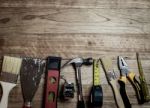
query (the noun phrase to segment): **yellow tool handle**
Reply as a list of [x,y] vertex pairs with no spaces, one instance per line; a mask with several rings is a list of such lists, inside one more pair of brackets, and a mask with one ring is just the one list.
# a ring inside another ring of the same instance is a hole
[[117,85],[117,80],[112,79],[110,82],[110,84],[113,90],[115,98],[116,103],[118,108],[125,108],[124,105],[123,101],[119,92]]
[[129,72],[128,76],[127,76],[132,85],[135,90],[137,98],[139,104],[143,104],[144,103],[143,98],[144,97],[141,89],[141,85],[137,80],[135,77],[136,76],[135,73],[131,72]]
[[126,76],[121,76],[119,80],[120,81],[124,82],[126,85],[127,78],[126,80]]
[[93,75],[94,78],[94,86],[99,86],[100,84],[100,65],[99,64],[100,60],[94,60],[94,68],[93,66],[94,70],[93,69],[94,74],[93,72],[94,76]]
[[134,83],[135,73],[134,72],[130,72],[127,77],[129,78],[130,82]]

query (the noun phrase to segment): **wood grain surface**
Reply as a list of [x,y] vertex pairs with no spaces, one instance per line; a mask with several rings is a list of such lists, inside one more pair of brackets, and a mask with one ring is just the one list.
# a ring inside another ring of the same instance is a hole
[[[0,65],[2,62],[2,56],[7,55],[19,57],[25,57],[25,56],[41,58],[43,59],[49,56],[60,56],[64,58],[85,57],[83,58],[89,57],[98,58],[106,56],[110,56],[113,60],[113,63],[118,79],[120,75],[117,66],[117,62],[116,60],[118,55],[126,57],[131,70],[135,72],[138,77],[138,69],[136,59],[136,52],[139,52],[142,60],[143,67],[150,90],[150,19],[150,0],[0,0]],[[104,94],[104,101],[103,108],[117,108],[114,100],[112,91],[110,87],[107,82],[105,75],[101,68],[101,83],[103,88]],[[92,84],[92,67],[82,67],[83,94],[86,101],[88,99],[89,92]],[[18,79],[18,86],[11,92],[9,100],[9,108],[21,108],[23,103],[22,94],[20,85],[20,81]],[[143,105],[138,105],[135,95],[135,93],[130,83],[128,81],[127,86],[127,92],[133,108],[150,108],[150,103],[146,103]],[[43,93],[44,79],[45,79],[43,74],[40,85],[36,94],[33,101],[33,108],[42,108]],[[69,82],[75,82],[75,75],[74,71],[70,65],[61,70],[61,74],[65,76]],[[76,95],[75,98],[69,101],[64,102],[58,101],[58,108],[76,108]],[[66,62],[63,60],[62,64]],[[0,91],[1,95],[2,93],[1,89]]]

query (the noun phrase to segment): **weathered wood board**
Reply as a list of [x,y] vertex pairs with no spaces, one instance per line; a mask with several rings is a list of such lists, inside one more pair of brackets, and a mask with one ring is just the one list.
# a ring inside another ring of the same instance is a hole
[[[131,69],[138,75],[138,70],[137,66],[135,53],[140,52],[143,67],[150,90],[150,20],[150,0],[0,0],[0,58],[4,55],[18,56],[24,57],[26,56],[42,58],[43,59],[50,55],[51,56],[60,56],[64,58],[84,57],[88,57],[99,58],[104,56],[108,56],[112,57],[113,61],[114,68],[116,71],[118,78],[119,76],[119,72],[117,68],[117,64],[116,60],[118,55],[121,55],[127,57],[127,61]],[[113,96],[112,91],[106,80],[105,74],[101,68],[101,81],[104,93],[104,101],[103,108],[116,108],[115,102]],[[21,90],[20,83],[18,80],[18,86],[11,92],[9,100],[9,108],[21,108],[23,103],[22,95]],[[83,67],[82,72],[83,90],[85,99],[87,100],[90,88],[92,84],[92,67]],[[44,81],[44,75],[43,76],[39,88],[34,98],[33,103],[33,108],[42,108],[43,91]],[[150,108],[150,103],[146,103],[143,105],[138,105],[136,100],[135,93],[129,82],[127,88],[127,92],[129,96],[131,102],[134,108]],[[67,79],[69,81],[75,82],[74,72],[71,66],[69,66],[63,69],[62,68],[62,73]],[[58,104],[58,108],[76,108],[76,97],[69,101],[63,103],[59,101]]]

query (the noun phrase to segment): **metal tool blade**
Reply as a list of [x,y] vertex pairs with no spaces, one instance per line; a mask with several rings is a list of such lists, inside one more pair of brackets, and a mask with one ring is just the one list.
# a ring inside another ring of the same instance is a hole
[[119,68],[121,72],[122,77],[123,76],[126,76],[128,74],[129,70],[129,68],[126,62],[123,57],[119,56],[118,58],[118,62]]
[[25,103],[26,102],[32,102],[33,96],[34,96],[36,91],[38,87],[40,82],[41,76],[43,74],[45,62],[43,60],[37,59],[28,58],[24,58],[22,64],[21,70],[20,72],[20,76],[22,91]]

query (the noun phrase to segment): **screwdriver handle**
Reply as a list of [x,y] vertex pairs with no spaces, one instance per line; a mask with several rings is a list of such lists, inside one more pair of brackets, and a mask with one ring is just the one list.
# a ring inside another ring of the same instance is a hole
[[148,86],[145,79],[142,79],[140,76],[139,79],[140,77],[141,87],[144,97],[144,101],[146,102],[150,101],[150,96],[148,88]]
[[125,107],[126,108],[132,108],[132,107],[129,100],[128,96],[127,96],[125,84],[126,84],[126,77],[125,76],[121,76],[121,77],[118,81],[118,82],[120,85],[120,93],[124,103]]
[[117,86],[117,80],[112,79],[110,82],[110,84],[113,90],[115,98],[116,103],[118,108],[125,108],[124,105],[123,101],[120,94],[118,89]]
[[128,77],[128,78],[132,85],[135,90],[137,99],[139,104],[143,104],[144,102],[144,97],[141,87],[141,85],[135,77],[135,73],[134,72],[130,72],[127,77]]
[[150,101],[150,94],[148,88],[148,86],[145,79],[144,73],[142,68],[142,64],[139,56],[139,53],[136,53],[137,58],[137,62],[139,71],[139,75],[141,75],[139,77],[141,85],[141,87],[144,97],[144,101],[146,102]]

